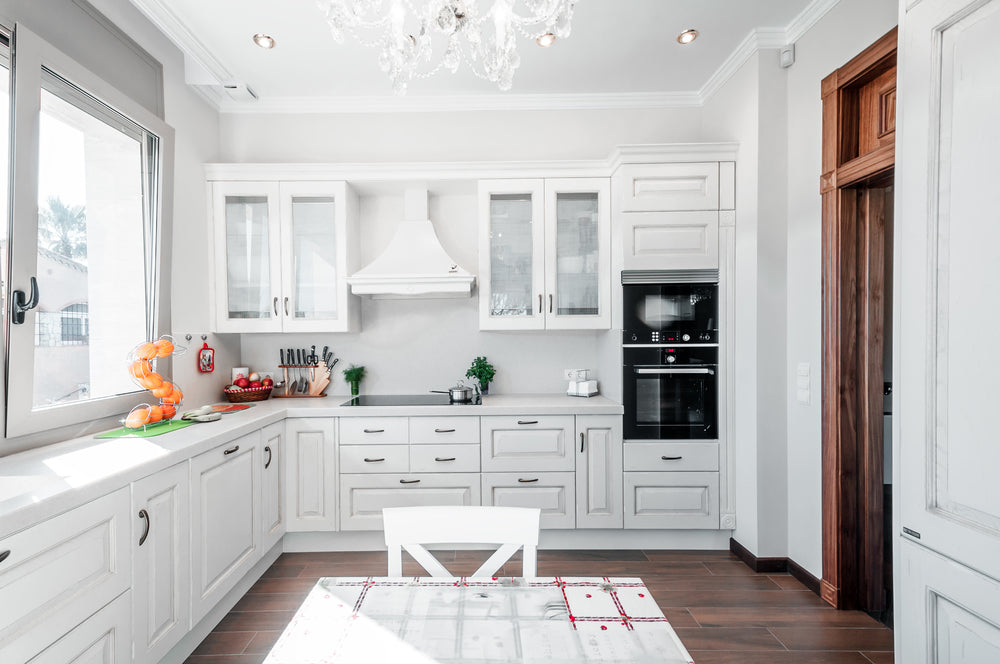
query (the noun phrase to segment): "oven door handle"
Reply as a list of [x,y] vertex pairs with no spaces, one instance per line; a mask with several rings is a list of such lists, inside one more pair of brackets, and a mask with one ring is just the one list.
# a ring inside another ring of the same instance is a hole
[[687,368],[679,367],[677,368],[638,368],[634,370],[636,374],[644,375],[683,374],[701,374],[714,375],[716,370],[707,368]]

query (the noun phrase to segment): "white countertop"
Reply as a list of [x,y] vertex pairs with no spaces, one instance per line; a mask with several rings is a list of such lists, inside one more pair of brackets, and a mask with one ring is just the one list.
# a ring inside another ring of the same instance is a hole
[[255,404],[253,408],[225,415],[217,422],[195,424],[180,430],[149,438],[96,439],[91,435],[0,458],[0,538],[112,491],[238,437],[287,418],[315,417],[497,415],[585,414],[621,415],[624,411],[621,405],[602,396],[583,398],[554,394],[534,395],[496,395],[484,397],[482,405],[341,407],[349,397],[340,394],[320,399],[273,399]]

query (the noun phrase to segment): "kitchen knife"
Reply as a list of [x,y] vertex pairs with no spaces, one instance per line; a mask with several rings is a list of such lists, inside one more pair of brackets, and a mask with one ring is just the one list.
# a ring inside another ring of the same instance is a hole
[[310,354],[308,359],[308,363],[312,365],[318,364],[318,357],[315,352],[316,346],[312,344]]
[[279,349],[280,357],[280,365],[285,365],[285,358],[284,349]]
[[323,347],[322,356],[322,358],[325,364],[327,356],[327,355],[329,348],[328,344]]

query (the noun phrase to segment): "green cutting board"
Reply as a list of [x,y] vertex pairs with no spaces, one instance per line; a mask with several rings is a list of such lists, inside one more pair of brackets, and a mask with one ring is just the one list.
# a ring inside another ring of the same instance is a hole
[[149,427],[145,430],[137,430],[121,428],[99,434],[94,437],[98,439],[121,438],[146,438],[160,435],[181,429],[194,424],[194,421],[176,419],[178,420],[171,420],[165,424],[159,424]]

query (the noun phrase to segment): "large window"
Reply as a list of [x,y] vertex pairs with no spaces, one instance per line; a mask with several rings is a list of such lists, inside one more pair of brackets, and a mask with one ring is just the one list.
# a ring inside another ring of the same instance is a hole
[[169,131],[162,122],[134,104],[52,47],[18,26],[15,33],[14,146],[13,210],[10,243],[10,289],[21,291],[30,300],[32,277],[37,284],[37,306],[26,313],[23,324],[12,318],[8,343],[7,436],[14,436],[123,413],[139,399],[140,389],[130,381],[124,360],[131,347],[157,333],[158,256],[160,181],[163,135]]

